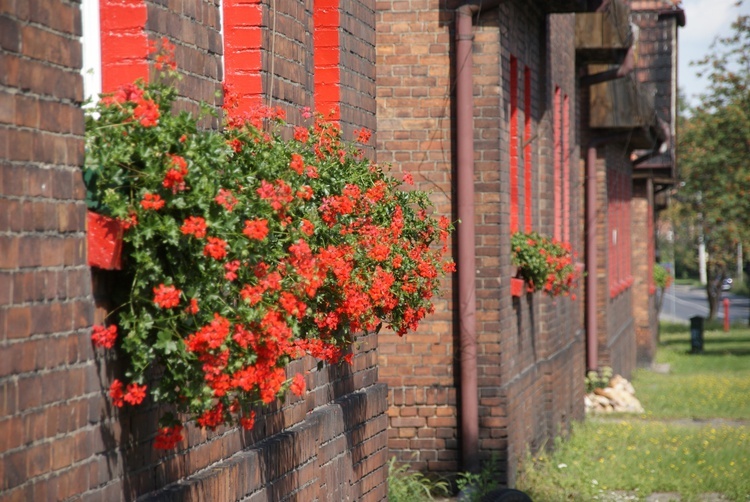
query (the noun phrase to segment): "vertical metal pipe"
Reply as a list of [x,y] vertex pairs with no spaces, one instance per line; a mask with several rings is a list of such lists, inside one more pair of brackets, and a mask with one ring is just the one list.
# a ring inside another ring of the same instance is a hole
[[478,6],[474,5],[464,5],[456,10],[456,124],[457,146],[457,203],[459,223],[458,228],[458,258],[460,346],[460,399],[461,447],[463,468],[471,473],[479,469],[478,451],[479,447],[477,355],[476,330],[475,226],[473,114],[472,17]]
[[598,336],[597,313],[596,305],[598,296],[597,287],[597,271],[598,261],[596,240],[597,236],[596,207],[596,175],[597,141],[592,141],[587,149],[585,189],[586,193],[586,206],[585,210],[586,220],[586,244],[585,248],[586,258],[586,322],[587,344],[587,370],[598,370]]

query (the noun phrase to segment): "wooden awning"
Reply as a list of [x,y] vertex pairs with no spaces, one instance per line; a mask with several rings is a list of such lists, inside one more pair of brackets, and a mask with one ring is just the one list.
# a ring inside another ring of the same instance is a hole
[[[632,74],[624,77],[590,86],[589,128],[594,129],[607,130],[611,132],[632,132],[631,145],[632,149],[644,149],[651,150],[659,147],[661,143],[668,140],[667,133],[659,122],[653,103],[653,95],[645,92]],[[589,73],[596,73],[608,70],[610,66],[594,65],[589,65]]]
[[575,38],[576,56],[580,63],[589,63],[620,64],[633,42],[633,35],[630,23],[630,11],[628,6],[620,0],[611,0],[602,11],[579,13],[575,14],[576,22],[576,33]]

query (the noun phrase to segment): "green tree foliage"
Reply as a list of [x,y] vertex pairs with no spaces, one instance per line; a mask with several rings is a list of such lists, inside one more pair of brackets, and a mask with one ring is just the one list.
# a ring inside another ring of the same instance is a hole
[[707,77],[709,84],[697,107],[692,108],[682,122],[678,146],[680,176],[681,180],[676,213],[680,219],[676,228],[691,228],[695,235],[703,237],[709,258],[707,266],[708,280],[707,292],[711,309],[709,316],[714,317],[718,298],[718,287],[735,257],[737,243],[750,241],[750,129],[750,16],[739,15],[726,36],[717,38],[704,58],[691,64],[699,67],[699,74]]

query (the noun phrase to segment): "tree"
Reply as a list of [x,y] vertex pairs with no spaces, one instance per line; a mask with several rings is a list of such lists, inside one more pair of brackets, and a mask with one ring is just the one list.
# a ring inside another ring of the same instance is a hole
[[680,201],[676,213],[703,238],[708,256],[707,271],[708,283],[706,288],[710,307],[709,318],[713,318],[716,312],[721,283],[734,260],[737,243],[750,241],[750,124],[750,16],[740,15],[732,25],[730,35],[716,39],[708,55],[693,64],[708,78],[709,86],[700,97],[700,105],[689,110],[689,116],[684,119],[678,143],[679,170],[681,180],[678,197]]

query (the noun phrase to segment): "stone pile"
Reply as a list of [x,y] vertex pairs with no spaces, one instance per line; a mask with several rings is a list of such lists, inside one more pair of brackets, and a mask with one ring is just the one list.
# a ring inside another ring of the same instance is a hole
[[626,379],[620,375],[616,375],[611,378],[607,387],[601,388],[595,388],[593,392],[585,396],[585,405],[587,413],[607,413],[620,412],[641,413],[645,412],[639,401],[635,396],[635,391],[631,383]]

